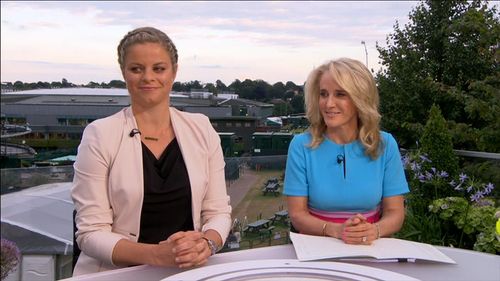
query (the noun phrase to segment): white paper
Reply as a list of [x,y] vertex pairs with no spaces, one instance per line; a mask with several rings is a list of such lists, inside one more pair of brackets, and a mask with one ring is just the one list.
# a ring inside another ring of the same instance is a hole
[[370,258],[384,260],[392,259],[393,260],[401,259],[416,260],[423,260],[446,263],[454,264],[457,263],[431,245],[410,241],[392,238],[381,238],[376,240],[370,245],[355,245],[345,244],[342,240],[330,237],[316,236],[307,235],[290,232],[290,237],[293,243],[297,256],[300,261],[305,261],[336,258]]

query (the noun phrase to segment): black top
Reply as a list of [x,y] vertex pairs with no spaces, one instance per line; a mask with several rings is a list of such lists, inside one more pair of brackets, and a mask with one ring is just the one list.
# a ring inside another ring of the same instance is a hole
[[190,183],[186,167],[177,140],[174,138],[168,145],[158,160],[143,142],[142,144],[144,183],[144,197],[141,215],[139,242],[155,244],[167,239],[170,235],[176,232],[181,231],[193,230],[191,194],[191,190]]

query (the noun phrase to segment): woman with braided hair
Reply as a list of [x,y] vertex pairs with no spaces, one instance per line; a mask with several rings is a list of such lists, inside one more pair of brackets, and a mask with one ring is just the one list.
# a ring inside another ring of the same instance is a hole
[[225,165],[218,135],[205,115],[181,112],[170,106],[169,96],[178,68],[178,56],[176,47],[166,33],[151,27],[142,27],[129,32],[121,41],[118,47],[118,61],[130,95],[131,105],[111,116],[91,122],[85,129],[74,166],[75,174],[73,182],[72,195],[76,211],[76,240],[81,252],[74,271],[74,275],[96,272],[133,265],[146,264],[160,266],[176,266],[184,268],[202,265],[223,246],[231,225],[229,198],[226,191],[224,172]]

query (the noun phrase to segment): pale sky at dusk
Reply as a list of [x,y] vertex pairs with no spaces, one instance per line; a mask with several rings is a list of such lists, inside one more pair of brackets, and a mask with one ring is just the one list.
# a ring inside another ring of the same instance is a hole
[[366,41],[369,66],[375,70],[380,69],[376,41],[385,47],[386,36],[394,31],[393,26],[397,19],[402,27],[408,20],[408,14],[419,3],[414,1],[356,1],[318,2],[304,1],[282,2],[162,2],[158,1],[146,2],[93,1],[73,2],[17,2],[1,1],[1,82],[16,82],[59,81],[63,78],[78,85],[90,82],[108,82],[114,79],[122,79],[117,62],[116,47],[120,39],[131,29],[142,26],[153,26],[167,33],[177,46],[179,53],[179,70],[176,81],[185,82],[198,79],[203,83],[214,83],[218,78],[228,85],[236,79],[261,79],[271,83],[291,81],[301,85],[313,67],[331,58],[350,57],[365,62],[365,50],[360,41]]

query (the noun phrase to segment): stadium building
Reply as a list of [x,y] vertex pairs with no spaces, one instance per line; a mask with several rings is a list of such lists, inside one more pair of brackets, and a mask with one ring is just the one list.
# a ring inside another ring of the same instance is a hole
[[[76,147],[80,140],[84,129],[90,122],[113,114],[125,107],[130,105],[130,99],[126,89],[78,88],[62,88],[58,89],[43,89],[2,93],[0,97],[1,103],[1,116],[2,126],[11,125],[18,125],[25,126],[30,130],[29,134],[10,138],[9,142],[22,143],[38,149],[47,150],[57,148]],[[198,92],[188,93],[171,92],[170,97],[171,106],[186,112],[193,112],[206,114],[217,132],[231,132],[240,137],[244,144],[244,150],[251,150],[252,135],[258,127],[264,124],[267,117],[272,116],[274,105],[255,101],[236,98],[235,94],[218,97],[207,92],[202,94]],[[6,138],[2,138],[2,146],[7,144]]]

